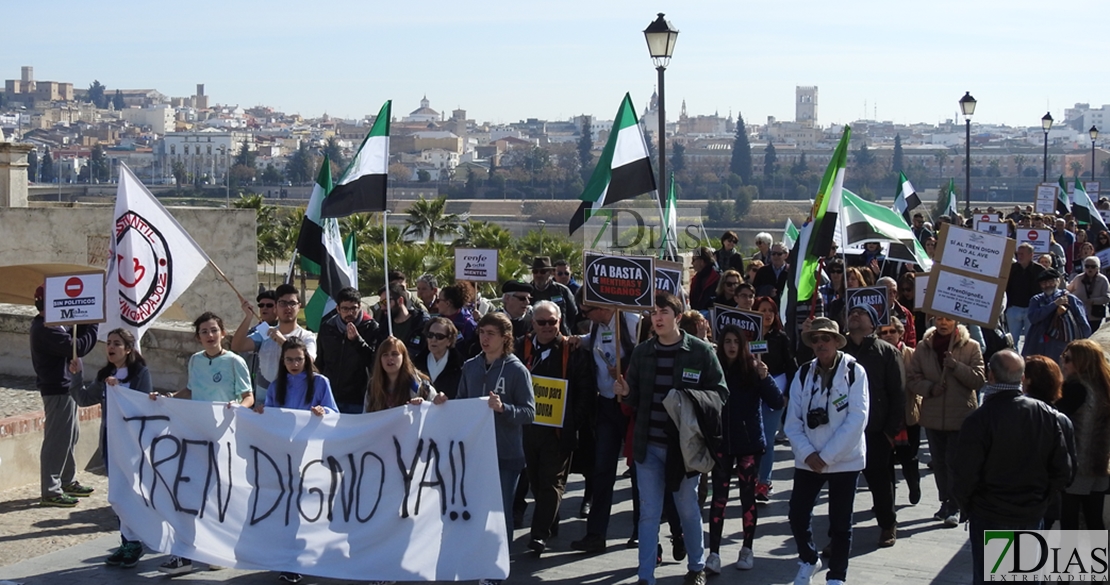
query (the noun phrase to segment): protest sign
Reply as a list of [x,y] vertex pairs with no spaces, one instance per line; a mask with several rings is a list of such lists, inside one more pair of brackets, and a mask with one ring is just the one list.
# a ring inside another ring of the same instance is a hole
[[46,276],[44,284],[43,314],[45,324],[51,326],[65,326],[81,324],[100,323],[106,321],[105,306],[105,294],[106,290],[105,271],[91,269],[86,271],[60,275]]
[[115,386],[108,389],[109,500],[127,532],[155,550],[226,567],[302,573],[343,580],[449,581],[506,578],[510,568],[498,472],[493,416],[486,399],[452,400],[443,405],[408,405],[359,416],[332,414],[317,417],[307,411],[267,408],[264,414],[216,403],[162,398],[152,402],[146,394]]
[[533,424],[561,428],[564,423],[568,380],[534,375],[532,377],[535,405],[535,416]]
[[681,297],[683,293],[681,292],[683,267],[681,263],[661,260],[655,260],[655,291],[663,291]]
[[498,266],[498,249],[455,248],[455,279],[482,282],[498,282],[497,270]]
[[587,251],[584,255],[584,302],[590,305],[614,306],[623,309],[636,310],[653,308],[655,279],[654,263],[651,257],[605,255]]
[[1102,250],[1095,253],[1095,256],[1099,258],[1101,267],[1104,269],[1106,268],[1110,268],[1110,248],[1106,248]]
[[1027,242],[1032,245],[1035,253],[1051,253],[1050,243],[1051,235],[1051,230],[1047,229],[1036,229],[1018,228],[1016,232],[1018,244]]
[[720,342],[722,329],[729,325],[735,325],[748,335],[750,353],[765,353],[767,349],[767,343],[763,336],[763,321],[762,314],[717,304],[713,307],[712,318],[712,327],[714,339]]
[[925,272],[921,273],[914,273],[914,294],[915,304],[919,306],[923,304],[925,299],[929,281],[930,279],[930,273]]
[[1084,189],[1088,195],[1092,198],[1093,201],[1097,201],[1098,197],[1100,193],[1100,189],[1101,185],[1099,181],[1084,181]]
[[1008,226],[1005,222],[988,220],[976,220],[975,225],[975,230],[981,232],[999,235],[1006,237],[1008,230]]
[[886,286],[875,287],[853,288],[846,289],[845,298],[845,315],[858,305],[868,305],[872,307],[878,316],[878,322],[873,324],[877,327],[890,325],[890,306]]
[[1046,214],[1055,214],[1057,195],[1059,187],[1055,184],[1044,183],[1038,185],[1035,197],[1035,209],[1037,213]]
[[1005,280],[979,278],[941,269],[935,272],[926,295],[928,306],[923,308],[926,312],[947,316],[963,323],[971,323],[993,328],[996,324],[1001,308],[1006,285]]
[[945,224],[941,230],[934,256],[940,265],[982,276],[996,278],[1001,276],[1004,270],[1008,271],[1012,263],[1015,245],[1013,240],[1000,235],[989,234]]

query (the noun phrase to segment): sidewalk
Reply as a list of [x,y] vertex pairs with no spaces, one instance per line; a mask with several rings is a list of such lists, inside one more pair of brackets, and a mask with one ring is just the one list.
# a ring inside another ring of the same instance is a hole
[[[898,542],[893,548],[877,549],[879,530],[870,511],[871,497],[863,486],[857,494],[854,537],[848,581],[867,585],[962,584],[970,582],[971,560],[965,527],[946,529],[931,517],[938,507],[936,489],[931,473],[922,464],[922,502],[909,507],[903,483],[896,496],[899,518]],[[539,558],[527,551],[528,529],[517,529],[511,548],[511,575],[507,583],[538,583],[610,585],[636,583],[636,550],[624,548],[631,529],[630,480],[619,479],[607,553],[589,556],[569,550],[569,543],[585,534],[585,521],[575,518],[563,520],[559,536],[549,540],[549,551]],[[796,551],[786,518],[792,482],[792,462],[788,445],[776,448],[775,491],[769,504],[759,506],[760,517],[755,542],[755,568],[749,572],[734,569],[741,538],[735,490],[729,506],[722,549],[722,575],[710,577],[710,582],[720,585],[733,583],[790,584],[797,569]],[[149,552],[134,570],[105,567],[102,559],[119,544],[117,534],[98,538],[0,568],[0,582],[8,580],[29,585],[120,585],[166,583],[169,578],[156,571],[166,555]],[[173,578],[174,582],[190,583],[279,584],[276,572],[227,570],[201,571]],[[674,562],[663,523],[664,564],[655,571],[659,584],[679,585],[686,570],[685,562]],[[37,526],[2,526],[18,514],[0,514],[0,538],[0,546],[41,531]],[[578,511],[582,492],[581,476],[573,476],[564,501],[564,518]],[[815,512],[814,530],[819,548],[827,543],[827,508],[823,497]],[[302,584],[337,585],[351,582],[306,576]],[[103,490],[83,504],[106,506]],[[813,583],[824,583],[824,575],[815,576]],[[922,443],[923,460],[928,460],[927,447]]]

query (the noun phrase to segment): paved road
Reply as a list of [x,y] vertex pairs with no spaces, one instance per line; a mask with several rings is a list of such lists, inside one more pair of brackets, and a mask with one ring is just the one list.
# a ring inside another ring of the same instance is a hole
[[[931,517],[936,508],[936,489],[928,472],[923,481],[923,500],[918,506],[909,506],[904,489],[899,490],[899,541],[893,548],[877,549],[879,530],[869,509],[872,500],[864,488],[857,494],[854,542],[848,581],[870,585],[961,584],[970,582],[970,550],[964,528],[945,529]],[[526,550],[527,529],[516,530],[509,583],[538,583],[610,585],[636,582],[636,551],[623,546],[631,530],[630,481],[624,478],[618,482],[616,497],[623,503],[616,506],[607,553],[596,555],[583,555],[569,550],[569,542],[583,535],[585,522],[576,518],[563,521],[560,535],[549,542],[549,552],[539,559]],[[786,518],[792,475],[789,447],[779,445],[776,452],[776,490],[769,504],[760,506],[760,518],[755,545],[755,569],[743,573],[732,568],[739,550],[740,525],[734,512],[726,522],[722,574],[709,580],[720,585],[735,583],[791,583],[796,569],[796,555]],[[0,567],[0,582],[8,580],[29,585],[131,585],[167,579],[156,569],[166,556],[150,552],[134,570],[105,567],[101,561],[118,543],[115,535],[88,540],[60,550]],[[215,571],[200,571],[174,578],[174,582],[201,583],[216,582],[246,585],[278,583],[275,573],[226,569]],[[18,514],[0,513],[0,549],[45,529],[41,523],[30,524]],[[675,562],[665,541],[665,563],[655,572],[661,585],[679,585],[686,570],[685,563]],[[579,508],[582,484],[579,480],[569,485],[564,515]],[[105,506],[103,489],[77,511],[68,511],[75,522],[93,506]],[[814,522],[814,534],[827,534],[826,508],[823,498]],[[308,577],[301,583],[331,585],[350,582]],[[23,522],[22,526],[3,526],[13,522]],[[52,521],[53,528],[66,524]],[[819,537],[818,546],[827,541]]]

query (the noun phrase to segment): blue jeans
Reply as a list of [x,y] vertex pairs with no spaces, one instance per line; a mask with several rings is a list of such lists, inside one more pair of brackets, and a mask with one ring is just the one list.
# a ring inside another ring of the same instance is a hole
[[969,515],[969,536],[972,552],[972,583],[976,585],[984,583],[984,545],[983,538],[985,530],[1039,530],[1042,526],[1041,518],[1035,521],[1022,523],[1020,522],[1000,523],[984,519],[971,511]]
[[591,509],[586,524],[587,533],[606,537],[610,521],[617,467],[621,456],[621,450],[629,419],[621,412],[620,405],[616,400],[598,396],[595,447],[595,459],[592,482],[593,488]]
[[764,429],[764,435],[766,443],[766,451],[760,461],[758,483],[771,484],[770,478],[774,463],[774,455],[775,437],[779,429],[783,409],[772,410],[765,403],[761,404]]
[[1027,315],[1028,311],[1028,307],[1018,307],[1008,307],[1005,311],[1005,315],[1007,326],[1011,334],[1013,341],[1015,350],[1020,352],[1021,344],[1019,344],[1019,338],[1027,332],[1030,324]]
[[818,554],[812,539],[812,512],[822,488],[828,482],[829,532],[832,539],[827,579],[846,580],[852,536],[853,508],[858,479],[859,471],[819,474],[805,469],[795,468],[793,489],[790,501],[788,518],[801,561],[811,564],[817,563]]
[[514,537],[513,533],[514,529],[512,514],[512,504],[517,484],[522,471],[518,469],[510,470],[505,469],[499,465],[499,474],[502,493],[503,510],[505,517],[507,538],[510,548]]
[[[649,444],[644,462],[636,464],[640,503],[638,562],[638,578],[645,580],[650,585],[655,583],[654,571],[665,487],[665,464],[668,450],[661,445]],[[702,571],[704,567],[704,548],[701,512],[698,502],[698,486],[701,479],[700,474],[683,479],[678,490],[673,493],[682,529],[687,553],[687,567],[689,571]]]

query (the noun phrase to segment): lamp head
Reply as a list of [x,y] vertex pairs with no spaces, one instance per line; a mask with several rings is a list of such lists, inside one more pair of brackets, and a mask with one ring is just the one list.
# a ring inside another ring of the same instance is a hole
[[1092,142],[1097,139],[1099,132],[1096,126],[1092,125],[1090,129],[1089,130],[1089,134],[1092,141]]
[[1043,130],[1047,133],[1051,128],[1054,121],[1049,111],[1041,120]]
[[965,92],[965,95],[959,101],[962,113],[968,120],[974,113],[977,102],[970,94],[969,92]]
[[679,32],[670,22],[666,20],[663,13],[658,13],[658,17],[643,31],[646,39],[650,54],[656,67],[666,68],[673,53],[677,37]]

